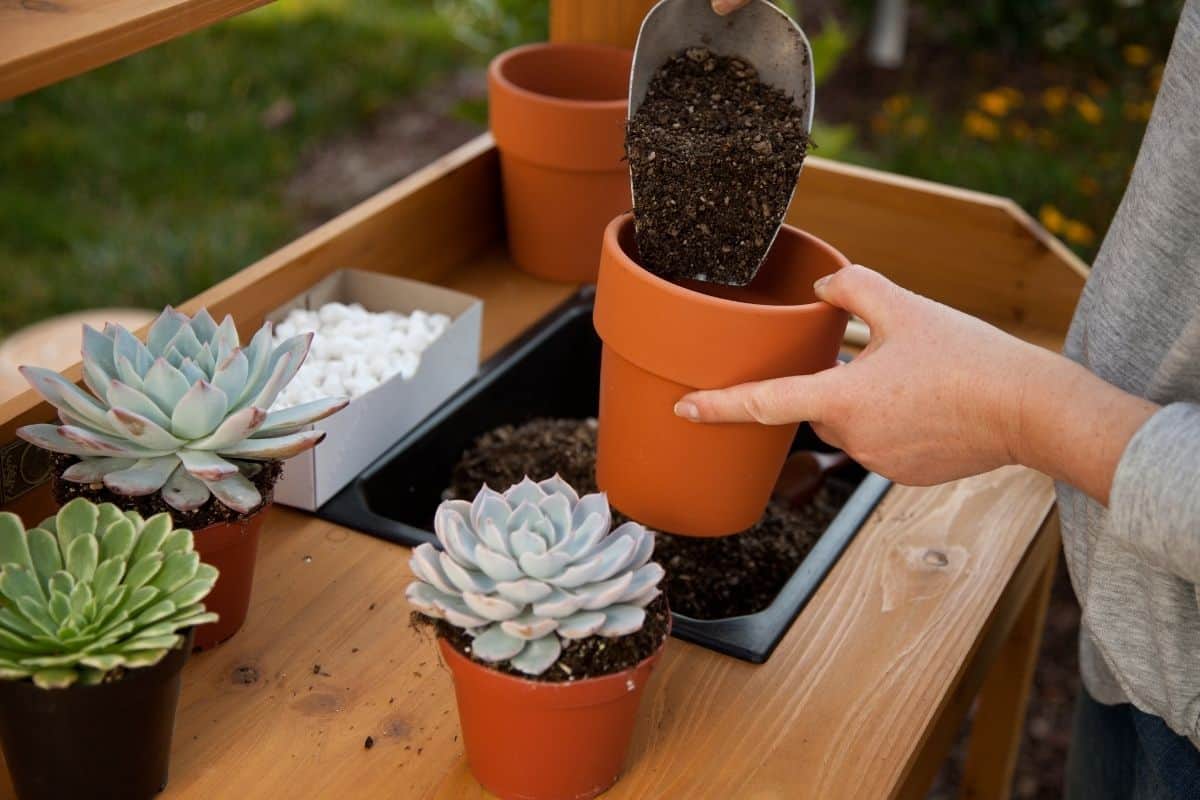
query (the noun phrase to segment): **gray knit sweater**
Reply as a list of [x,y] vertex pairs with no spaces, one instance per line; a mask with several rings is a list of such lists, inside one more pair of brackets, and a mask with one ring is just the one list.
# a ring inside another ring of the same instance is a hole
[[1134,436],[1118,464],[1108,510],[1069,486],[1058,486],[1065,552],[1072,582],[1083,609],[1081,667],[1085,684],[1095,699],[1108,704],[1127,702],[1164,719],[1168,725],[1200,746],[1200,0],[1189,0],[1185,7],[1132,178],[1085,289],[1068,336],[1065,353],[1110,383],[1164,406]]

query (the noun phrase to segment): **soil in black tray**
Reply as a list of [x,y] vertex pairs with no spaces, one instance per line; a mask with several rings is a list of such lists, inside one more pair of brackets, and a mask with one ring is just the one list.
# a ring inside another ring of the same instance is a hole
[[625,146],[634,181],[636,237],[641,266],[672,281],[692,278],[733,285],[748,284],[786,211],[809,141],[801,112],[786,94],[761,82],[754,67],[741,59],[715,55],[705,48],[691,48],[670,59],[651,79],[644,101],[628,124]]
[[[665,589],[672,611],[699,619],[715,619],[753,613],[768,607],[852,493],[853,485],[831,478],[808,505],[796,510],[772,501],[758,523],[743,533],[714,540],[657,533],[654,559],[666,569]],[[482,435],[456,466],[446,498],[472,499],[484,483],[501,492],[527,475],[538,481],[558,473],[582,494],[597,491],[594,475],[596,420],[536,419],[518,427],[507,425]],[[614,510],[614,525],[628,519]]]
[[669,614],[665,600],[660,596],[646,607],[646,619],[641,630],[615,639],[594,635],[581,639],[564,641],[561,655],[555,664],[540,675],[532,676],[510,667],[506,662],[500,663],[485,662],[474,657],[470,648],[473,638],[463,630],[440,620],[433,620],[414,611],[413,620],[418,626],[433,624],[437,632],[461,653],[475,661],[503,673],[529,680],[548,682],[567,682],[616,673],[637,665],[655,652],[667,635]]
[[[95,503],[112,503],[125,511],[133,511],[146,518],[162,512],[170,513],[175,527],[186,528],[196,531],[212,524],[240,520],[247,516],[222,504],[213,496],[204,504],[193,511],[181,512],[169,506],[159,492],[141,496],[116,495],[102,483],[84,484],[63,480],[60,476],[72,464],[80,460],[74,456],[53,454],[52,492],[56,502],[61,506],[77,497],[84,497]],[[273,489],[282,471],[282,461],[261,462],[261,467],[250,478],[262,496],[265,505],[273,500]]]

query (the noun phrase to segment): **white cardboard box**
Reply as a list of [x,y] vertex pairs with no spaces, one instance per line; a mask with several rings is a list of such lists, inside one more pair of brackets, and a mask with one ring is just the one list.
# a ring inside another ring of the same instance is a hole
[[329,302],[359,303],[370,312],[395,311],[407,314],[415,310],[446,313],[453,320],[444,332],[422,353],[417,373],[408,380],[396,375],[352,401],[345,409],[311,426],[327,433],[325,440],[315,448],[287,460],[274,492],[275,502],[312,511],[330,499],[392,445],[478,373],[483,301],[462,293],[405,278],[347,269],[339,270],[266,317],[278,323],[294,308],[314,310]]

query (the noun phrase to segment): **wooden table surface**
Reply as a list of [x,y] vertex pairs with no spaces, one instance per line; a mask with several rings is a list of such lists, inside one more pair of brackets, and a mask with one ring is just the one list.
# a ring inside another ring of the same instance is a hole
[[[936,488],[893,487],[766,665],[751,665],[672,639],[644,701],[626,775],[607,796],[623,798],[783,798],[882,797],[899,794],[920,766],[922,751],[943,711],[953,705],[981,647],[994,655],[1010,625],[988,638],[998,608],[1014,618],[1034,581],[1019,579],[1025,561],[1039,575],[1047,556],[1027,557],[1053,501],[1050,481],[1025,469],[1009,468]],[[266,522],[250,619],[241,634],[213,651],[194,657],[185,671],[167,798],[482,797],[466,768],[449,674],[440,666],[433,641],[409,626],[404,590],[411,577],[405,549],[289,509],[275,508]],[[484,354],[488,355],[574,291],[519,274],[499,250],[448,274],[442,282],[485,299]]]

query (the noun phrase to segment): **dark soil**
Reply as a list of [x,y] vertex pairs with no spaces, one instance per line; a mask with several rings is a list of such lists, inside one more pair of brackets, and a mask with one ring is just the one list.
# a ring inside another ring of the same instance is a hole
[[557,683],[568,682],[617,673],[637,665],[655,652],[668,635],[670,615],[665,597],[661,595],[647,606],[645,623],[639,631],[625,636],[610,638],[594,635],[583,639],[563,641],[560,658],[541,675],[531,676],[512,668],[507,662],[495,663],[476,659],[471,650],[472,637],[463,630],[441,620],[434,620],[414,612],[413,619],[419,625],[433,624],[438,635],[445,639],[461,653],[475,661],[499,672],[528,680]]
[[[148,495],[135,497],[115,494],[101,483],[83,484],[62,480],[61,475],[71,465],[80,459],[69,455],[55,454],[51,481],[53,496],[58,504],[62,505],[77,497],[84,497],[95,503],[112,503],[127,511],[133,511],[146,518],[162,512],[170,513],[175,527],[186,528],[195,531],[216,523],[238,521],[249,516],[224,506],[213,495],[204,505],[190,512],[180,512],[167,504],[159,492]],[[262,496],[265,504],[269,504],[273,498],[273,489],[282,471],[282,461],[262,462],[262,468],[250,478]]]
[[[665,591],[674,612],[700,619],[715,619],[753,613],[768,607],[853,491],[852,484],[830,479],[809,504],[797,510],[773,501],[757,524],[744,533],[715,539],[703,539],[656,532],[655,558],[666,570]],[[598,491],[594,475],[596,420],[537,419],[518,427],[503,426],[481,436],[455,467],[447,498],[472,499],[484,483],[501,492],[527,475],[538,481],[558,473],[582,494]],[[614,525],[628,518],[614,510]]]
[[745,285],[752,279],[786,211],[809,143],[801,113],[786,94],[761,82],[754,67],[739,59],[716,55],[703,48],[689,48],[666,63],[651,80],[645,99],[628,125],[625,145],[634,183],[636,235],[641,265],[668,280],[697,279],[732,285]]

